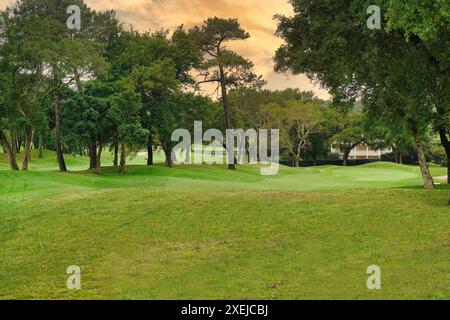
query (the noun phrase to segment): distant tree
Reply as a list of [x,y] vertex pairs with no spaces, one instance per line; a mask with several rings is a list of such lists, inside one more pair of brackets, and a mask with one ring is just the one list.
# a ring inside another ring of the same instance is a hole
[[[318,105],[323,103],[315,98],[313,92],[306,92],[293,88],[282,90],[274,90],[262,89],[242,87],[243,88],[231,89],[229,95],[230,106],[233,111],[233,123],[240,126],[238,128],[254,129],[256,130],[265,129],[265,113],[261,112],[261,108],[269,104],[274,104],[279,106],[286,107],[287,103],[291,103],[294,101],[303,102],[307,102],[315,100]],[[308,156],[313,155],[314,159],[318,152],[327,154],[325,142],[326,139],[322,139],[322,132],[317,131],[312,133],[306,146],[304,153],[308,153]]]
[[323,131],[321,125],[316,131],[311,134],[307,144],[303,153],[304,154],[304,158],[312,160],[314,165],[317,165],[318,159],[326,159],[328,155],[330,150],[328,145],[329,141],[328,141],[330,136],[327,132]]
[[165,155],[165,163],[166,167],[172,167],[173,163],[172,158],[172,151],[177,142],[172,142],[172,132],[175,130],[183,127],[182,121],[186,111],[183,104],[183,97],[179,96],[182,94],[173,94],[159,101],[153,108],[153,112],[157,114],[158,122],[155,123],[156,130],[159,138],[160,143]]
[[202,121],[204,126],[208,126],[214,119],[214,104],[209,98],[188,93],[182,93],[180,92],[169,96],[159,102],[154,108],[155,117],[159,120],[155,124],[156,130],[160,143],[165,154],[166,161],[165,163],[167,167],[172,167],[172,151],[178,142],[172,142],[172,133],[177,129],[183,128],[189,130],[193,135],[193,127],[194,121]]
[[261,111],[262,125],[267,127],[267,129],[280,129],[280,144],[287,149],[291,157],[294,166],[299,168],[302,157],[302,152],[306,145],[312,133],[318,129],[321,119],[321,111],[317,105],[313,102],[288,101],[285,106],[280,106],[274,103],[269,104],[262,106]]
[[315,165],[320,158],[325,159],[329,156],[331,142],[330,141],[333,136],[338,133],[342,130],[342,126],[340,122],[342,115],[339,110],[333,107],[330,102],[322,101],[318,101],[321,108],[321,120],[317,130],[311,134],[310,140],[305,150],[305,155],[314,161]]
[[403,164],[403,159],[406,154],[412,150],[414,152],[414,142],[408,131],[407,123],[403,122],[394,122],[387,119],[380,120],[370,116],[367,117],[364,125],[368,143],[375,148],[384,149],[392,149],[394,159],[396,163]]
[[107,113],[106,117],[117,133],[117,140],[120,146],[120,156],[119,173],[126,173],[126,158],[131,153],[139,151],[146,142],[149,134],[148,130],[143,128],[141,125],[140,113],[142,106],[139,95],[136,94],[132,91],[123,91],[113,95],[110,100],[111,106]]
[[[261,88],[265,83],[261,77],[253,73],[253,63],[234,52],[226,48],[227,43],[231,41],[242,40],[247,40],[250,36],[240,25],[238,19],[224,19],[215,17],[207,19],[201,27],[195,27],[190,31],[196,40],[203,53],[203,61],[199,68],[201,80],[196,84],[217,83],[217,91],[220,87],[225,118],[226,129],[233,129],[232,118],[228,93],[229,87],[246,87]],[[230,162],[229,169],[235,169],[235,164]]]
[[330,138],[330,143],[336,148],[343,154],[343,165],[347,167],[349,156],[352,150],[365,141],[365,136],[363,128],[363,118],[362,114],[351,111],[344,114],[338,114],[340,115],[336,120],[340,128],[339,132]]
[[256,88],[240,87],[242,88],[232,89],[229,92],[230,107],[233,111],[233,120],[246,128],[259,129],[259,119],[255,115],[259,114],[261,106],[271,103],[275,103],[283,106],[290,101],[312,101],[314,97],[314,92],[305,92],[298,89],[289,89],[272,91],[267,89],[260,90]]

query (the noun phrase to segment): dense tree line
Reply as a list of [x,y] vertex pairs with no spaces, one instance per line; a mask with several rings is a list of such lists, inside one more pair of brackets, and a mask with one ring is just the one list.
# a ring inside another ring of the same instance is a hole
[[[99,12],[92,10],[81,0],[19,0],[0,14],[0,143],[8,158],[12,170],[18,170],[17,153],[23,148],[22,170],[28,170],[32,145],[42,153],[45,146],[55,150],[60,171],[67,171],[64,154],[87,155],[90,160],[89,169],[100,174],[102,167],[102,152],[109,149],[114,155],[113,165],[122,173],[126,172],[126,160],[129,155],[147,149],[147,165],[153,165],[154,151],[158,145],[165,152],[167,166],[172,166],[172,132],[179,127],[193,130],[194,120],[201,120],[207,126],[224,130],[233,128],[254,129],[280,129],[281,153],[289,158],[293,166],[300,166],[305,159],[316,161],[330,158],[330,145],[341,152],[343,165],[347,165],[351,151],[362,143],[377,148],[391,148],[393,160],[401,164],[414,150],[427,188],[434,186],[427,164],[435,135],[439,138],[448,160],[450,153],[448,46],[448,18],[444,15],[446,3],[439,2],[429,9],[423,0],[407,5],[402,1],[381,1],[385,16],[383,31],[366,29],[365,1],[359,0],[339,2],[292,0],[296,13],[293,17],[279,16],[278,34],[287,42],[276,53],[277,70],[304,73],[321,82],[333,94],[333,102],[318,100],[313,93],[294,89],[275,91],[263,89],[265,81],[253,71],[252,62],[227,48],[228,43],[250,37],[236,19],[209,18],[200,25],[187,30],[182,25],[172,32],[165,30],[141,32],[125,27],[112,11]],[[66,25],[68,5],[78,5],[81,9],[81,30],[70,30]],[[216,102],[201,92],[204,84],[214,84],[219,98]],[[432,11],[440,22],[430,21],[429,15],[420,16],[420,29],[415,22],[415,11],[422,12]]]
[[[16,142],[23,138],[24,155],[22,169],[27,171],[33,143],[37,134],[40,151],[49,128],[54,132],[54,144],[60,171],[67,171],[63,153],[86,154],[90,157],[90,169],[100,173],[102,151],[108,147],[114,152],[114,165],[120,166],[120,172],[126,172],[126,156],[145,147],[148,152],[148,165],[153,165],[153,154],[156,144],[160,144],[166,155],[167,165],[171,166],[171,153],[173,146],[170,136],[172,131],[179,127],[193,127],[193,120],[201,120],[208,124],[222,118],[226,129],[232,129],[231,114],[227,93],[230,88],[259,87],[265,82],[252,72],[252,62],[225,48],[226,42],[245,39],[249,36],[234,19],[209,18],[203,25],[187,30],[181,26],[172,33],[168,31],[142,32],[127,29],[116,17],[114,11],[96,12],[87,7],[83,1],[20,0],[0,13],[0,74],[1,78],[0,119],[0,141],[14,171],[19,169],[16,160]],[[205,82],[215,82],[220,86],[224,117],[219,116],[218,104],[207,97],[196,94]],[[81,30],[70,30],[66,25],[67,16],[66,10],[69,5],[78,5],[81,9]]]
[[[325,101],[315,98],[313,92],[305,92],[298,89],[288,89],[279,91],[259,90],[252,88],[243,88],[230,91],[230,102],[233,112],[233,122],[243,128],[254,128],[259,129],[276,128],[280,129],[280,140],[282,155],[288,158],[292,166],[298,166],[305,161],[309,163],[335,163],[335,159],[341,159],[344,166],[348,164],[351,151],[362,144],[375,149],[393,150],[391,154],[384,155],[383,159],[402,164],[404,159],[409,165],[419,162],[415,154],[413,142],[405,127],[397,126],[387,126],[389,119],[381,118],[377,120],[368,114],[363,112],[364,106],[357,103],[352,105],[349,109],[336,106],[330,101]],[[441,148],[434,148],[434,140],[435,135],[430,129],[424,136],[424,144],[427,160],[434,160]],[[330,153],[332,145],[340,154]],[[438,163],[442,162],[441,158],[436,157]]]

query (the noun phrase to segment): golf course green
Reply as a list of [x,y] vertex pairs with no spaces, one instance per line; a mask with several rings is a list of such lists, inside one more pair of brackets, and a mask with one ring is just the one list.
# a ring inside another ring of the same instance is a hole
[[[419,168],[383,162],[355,167],[280,168],[279,174],[271,177],[262,177],[257,166],[238,166],[237,171],[229,171],[223,166],[146,167],[144,155],[129,159],[127,175],[119,175],[117,168],[104,167],[101,176],[86,171],[88,160],[82,157],[66,157],[70,173],[59,174],[54,154],[46,151],[42,160],[34,153],[29,172],[9,172],[4,153],[0,157],[0,299],[339,299],[450,299],[450,210],[448,206],[449,187],[439,178],[436,190],[424,191]],[[82,289],[77,291],[68,290],[66,268],[72,265],[81,266]],[[367,267],[378,264],[382,271],[382,290],[367,289]],[[442,177],[447,173],[444,167],[431,166],[434,177]],[[105,154],[104,165],[111,163],[110,155]]]

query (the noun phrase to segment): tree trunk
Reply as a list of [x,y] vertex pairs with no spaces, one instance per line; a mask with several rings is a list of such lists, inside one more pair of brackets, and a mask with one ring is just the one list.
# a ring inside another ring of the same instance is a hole
[[97,166],[97,143],[95,139],[94,138],[91,142],[90,146],[89,144],[89,149],[90,165],[89,170],[96,170]]
[[148,155],[147,160],[147,165],[149,166],[153,166],[154,164],[154,160],[153,143],[153,139],[150,133],[147,144],[147,151]]
[[165,155],[165,166],[169,168],[171,168],[173,167],[172,154],[172,149],[170,148],[163,148]]
[[17,142],[17,138],[16,134],[11,134],[11,151],[15,156],[18,152]]
[[126,157],[127,149],[125,144],[123,143],[122,142],[121,147],[120,164],[119,173],[123,174],[126,173]]
[[300,156],[299,158],[296,154],[292,153],[291,154],[292,163],[293,167],[298,168],[300,167]]
[[44,158],[43,151],[43,137],[42,133],[40,133],[38,138],[39,142],[38,140],[39,147],[38,148],[39,152],[39,156],[37,156],[41,159]]
[[[145,119],[147,119],[147,121],[144,120],[145,124],[145,125],[142,126],[145,127],[149,130],[149,134],[147,142],[147,166],[153,166],[154,164],[153,142],[152,131],[152,123],[151,116],[149,120],[145,114],[149,110],[145,111],[143,107],[144,115],[140,118]],[[142,80],[138,80],[138,86],[140,94],[140,99],[143,105],[146,105],[146,97],[145,90],[143,85]],[[137,66],[133,66],[133,69],[135,69],[139,66],[135,65]]]
[[17,153],[21,153],[23,144],[22,137],[18,135],[16,137],[17,141],[16,139],[17,143]]
[[114,155],[113,166],[116,167],[118,166],[118,160],[119,146],[117,142],[115,142],[114,145]]
[[423,177],[425,190],[426,189],[433,189],[434,187],[434,182],[429,170],[428,164],[426,158],[424,149],[423,144],[418,134],[413,134],[413,137],[415,142],[417,154],[418,156],[420,169]]
[[103,149],[102,143],[101,145],[100,143],[98,150],[96,165],[95,172],[96,174],[100,174],[101,172],[101,157]]
[[57,159],[59,167],[60,172],[66,172],[67,170],[66,164],[64,158],[62,147],[61,138],[61,117],[60,102],[59,95],[55,93],[54,98],[55,120],[55,133],[56,151]]
[[399,164],[400,162],[398,153],[395,151],[395,148],[393,153],[394,155],[394,159],[395,163]]
[[344,167],[348,166],[348,161],[350,154],[351,151],[345,151],[343,155],[343,166],[346,166]]
[[17,153],[20,153],[21,152],[22,144],[22,140],[20,136],[18,135],[16,135],[16,140],[17,146],[16,150],[17,148]]
[[447,155],[447,183],[450,184],[450,159]]
[[439,131],[439,133],[442,145],[443,145],[447,156],[447,183],[449,183],[450,185],[450,141],[447,136],[447,131],[445,128],[441,128]]
[[[230,109],[226,84],[225,74],[224,70],[222,66],[219,67],[219,68],[221,83],[222,98],[225,116],[226,125],[226,129],[230,130],[233,129]],[[235,160],[233,163],[229,163],[228,167],[231,171],[236,169],[235,162],[236,164]],[[231,152],[235,153],[234,152],[234,142],[232,150],[228,150],[229,153],[228,158],[230,159]]]
[[25,149],[22,166],[22,170],[24,171],[28,171],[29,167],[29,163],[31,159],[31,147],[34,133],[34,129],[33,127],[29,125],[25,125],[24,133],[25,135]]
[[7,155],[11,170],[16,171],[20,170],[19,169],[16,159],[11,147],[15,142],[13,140],[11,146],[7,138],[2,131],[1,129],[0,131],[0,143],[2,146],[4,151]]

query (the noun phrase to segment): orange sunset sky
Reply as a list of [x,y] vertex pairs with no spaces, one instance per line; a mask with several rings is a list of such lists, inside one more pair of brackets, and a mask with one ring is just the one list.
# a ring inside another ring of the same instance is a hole
[[[312,83],[304,76],[292,76],[276,74],[273,70],[274,63],[273,58],[276,49],[282,44],[282,40],[275,36],[276,22],[272,17],[278,13],[289,15],[293,12],[287,0],[184,0],[86,0],[87,4],[95,10],[115,9],[119,18],[127,24],[133,25],[136,29],[145,30],[173,29],[182,24],[188,27],[201,24],[205,18],[215,16],[226,18],[238,18],[243,28],[251,34],[251,39],[234,43],[231,47],[244,56],[254,62],[256,72],[263,75],[264,79],[268,82],[267,89],[281,89],[292,87],[314,91],[318,97],[325,99],[329,98],[327,91]],[[0,8],[4,8],[14,1],[6,0],[0,0]]]

